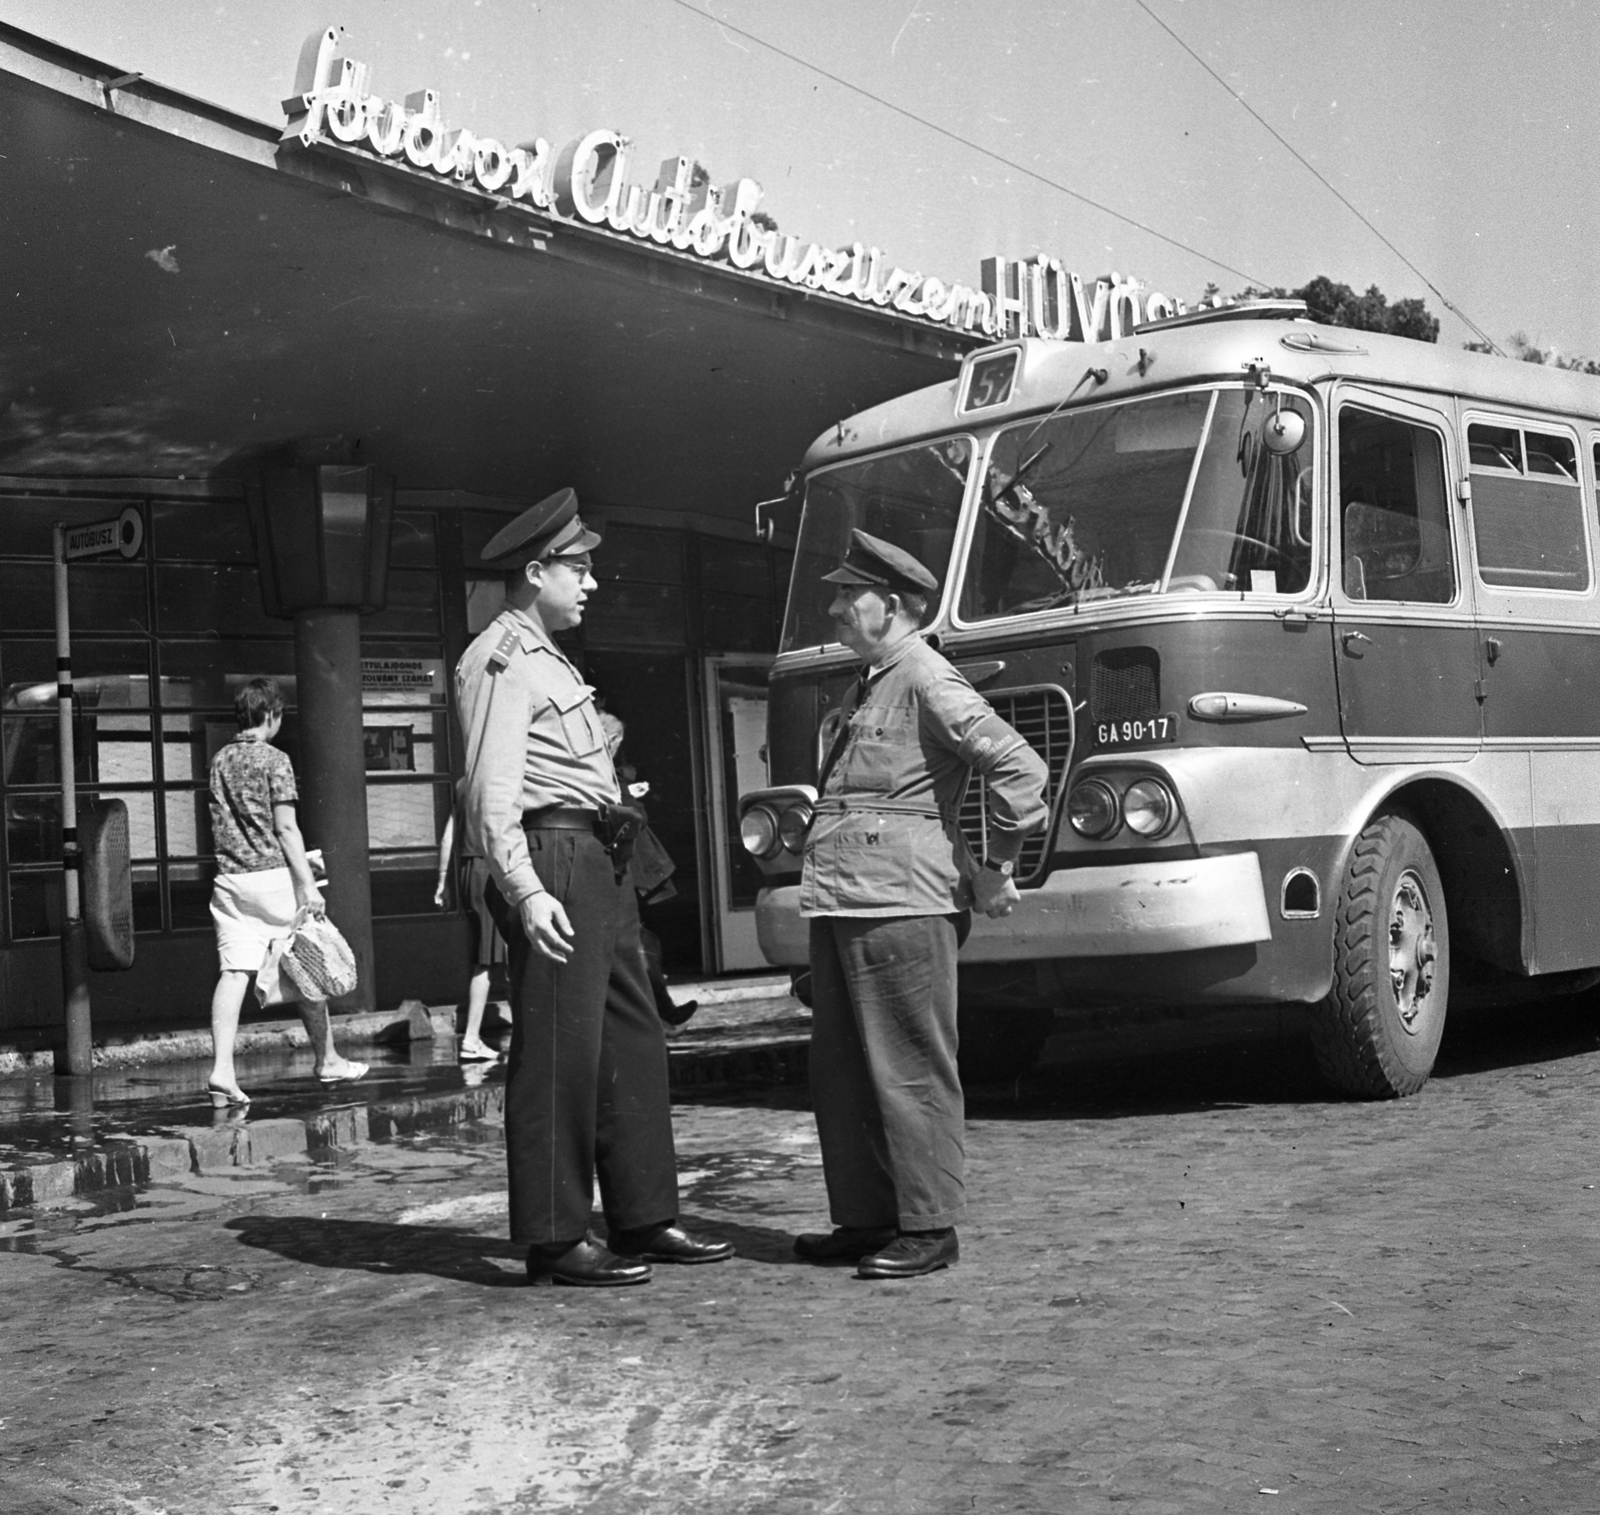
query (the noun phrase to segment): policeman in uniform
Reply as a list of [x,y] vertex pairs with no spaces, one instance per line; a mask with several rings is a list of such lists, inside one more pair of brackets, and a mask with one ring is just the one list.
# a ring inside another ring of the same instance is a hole
[[[797,1237],[796,1253],[812,1263],[856,1262],[862,1278],[897,1278],[927,1274],[958,1260],[956,1225],[964,1213],[963,1098],[957,1068],[956,957],[974,906],[992,917],[1007,915],[1020,898],[1011,875],[1025,836],[1046,821],[1044,762],[918,631],[939,582],[914,556],[891,543],[856,529],[841,567],[823,578],[839,587],[829,608],[840,640],[865,664],[819,781],[819,800],[805,851],[800,903],[809,926],[814,1013],[810,1055],[813,1097],[834,1231]],[[983,860],[975,860],[957,825],[963,790],[972,772],[988,780],[988,832]]]
[[[465,651],[455,675],[466,742],[465,819],[469,837],[491,870],[486,897],[507,942],[514,1019],[505,1108],[512,1238],[527,1245],[530,1281],[605,1286],[645,1283],[653,1263],[704,1264],[732,1256],[732,1246],[696,1241],[676,1225],[678,1199],[665,1044],[641,953],[636,896],[627,872],[629,827],[591,689],[555,644],[551,634],[577,625],[592,590],[591,552],[601,539],[580,520],[575,493],[566,488],[521,514],[487,543],[482,558],[507,570],[507,597],[501,612]],[[596,1176],[610,1239],[603,1247],[587,1235]]]

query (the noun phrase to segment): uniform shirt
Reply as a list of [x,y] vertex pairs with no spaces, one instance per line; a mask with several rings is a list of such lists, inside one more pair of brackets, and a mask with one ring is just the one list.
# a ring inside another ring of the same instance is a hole
[[209,773],[211,830],[218,872],[228,874],[260,872],[288,866],[273,826],[273,806],[297,801],[297,788],[289,756],[268,742],[240,735],[227,742],[214,756]]
[[976,866],[956,818],[970,771],[988,779],[988,855],[995,860],[1015,860],[1026,834],[1045,822],[1046,765],[1017,731],[1002,720],[956,669],[915,634],[894,645],[880,665],[863,673],[863,687],[840,748],[827,770],[805,851],[800,898],[801,916],[873,917],[954,913],[972,903],[966,878]]
[[556,806],[596,809],[620,798],[614,769],[606,748],[592,689],[534,619],[508,604],[465,651],[455,673],[458,706],[466,740],[465,841],[470,852],[486,859],[494,881],[511,905],[543,890],[532,865],[521,821],[524,811]]
[[452,806],[451,833],[451,847],[452,861],[469,862],[475,859],[481,861],[481,854],[474,849],[468,833],[465,808],[467,791],[466,778],[462,777],[455,785]]

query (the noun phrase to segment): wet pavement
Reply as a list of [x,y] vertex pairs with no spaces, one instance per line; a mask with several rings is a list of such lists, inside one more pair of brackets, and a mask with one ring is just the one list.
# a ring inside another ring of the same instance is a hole
[[[446,1036],[394,1046],[349,1043],[335,1018],[336,1036],[349,1055],[369,1063],[370,1072],[358,1082],[324,1087],[315,1079],[310,1050],[275,1047],[238,1056],[239,1079],[252,1098],[249,1106],[213,1110],[207,1088],[208,1058],[98,1069],[90,1078],[0,1077],[0,1216],[12,1209],[78,1197],[183,1171],[203,1172],[366,1142],[496,1115],[503,1109],[504,1065],[456,1062],[456,1040]],[[704,999],[690,1023],[668,1031],[669,1072],[674,1087],[756,1086],[804,1081],[810,1012],[770,980],[695,986]],[[492,1023],[488,1039],[505,1043],[509,1033]]]
[[1437,1076],[1417,1099],[1370,1106],[1328,1099],[1293,1035],[1174,1047],[1138,1059],[1080,1059],[970,1099],[971,1208],[960,1267],[924,1280],[874,1285],[791,1259],[791,1234],[825,1219],[820,1165],[803,1089],[687,1094],[676,1109],[686,1223],[740,1249],[726,1266],[658,1271],[646,1288],[599,1292],[527,1288],[505,1230],[501,1132],[494,1115],[433,1131],[170,1179],[0,1218],[0,1305],[10,1360],[0,1387],[0,1507],[44,1515],[187,1515],[218,1511],[473,1515],[515,1511],[953,1514],[958,1512],[1588,1510],[1600,1507],[1600,1304],[1594,1284],[1600,1225],[1600,1019],[1570,1003],[1518,1010],[1515,1020],[1451,1027]]

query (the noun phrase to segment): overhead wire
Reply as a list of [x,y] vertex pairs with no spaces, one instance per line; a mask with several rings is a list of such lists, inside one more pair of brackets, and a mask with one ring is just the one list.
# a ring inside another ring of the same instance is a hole
[[1084,194],[1043,173],[980,144],[928,118],[910,110],[722,18],[691,0],[670,0],[674,4],[785,59],[939,135],[1073,199],[1182,252],[1235,275],[1254,285],[1264,285],[1268,282]]
[[1456,304],[1447,298],[1434,282],[1359,209],[1254,108],[1175,30],[1153,10],[1146,0],[1133,0],[1136,5],[1209,75],[1265,130],[1309,172],[1415,275],[1421,280],[1447,310],[1453,313],[1496,353],[1502,353],[1497,343]]

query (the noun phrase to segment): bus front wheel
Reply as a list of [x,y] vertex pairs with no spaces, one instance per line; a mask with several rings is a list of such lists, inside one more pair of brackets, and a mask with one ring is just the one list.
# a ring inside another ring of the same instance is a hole
[[1323,1075],[1341,1091],[1368,1099],[1404,1096],[1420,1091],[1432,1070],[1444,1027],[1449,993],[1449,933],[1443,889],[1431,851],[1421,831],[1401,813],[1377,816],[1357,838],[1338,899],[1335,922],[1333,985],[1313,1016],[1313,1044]]

